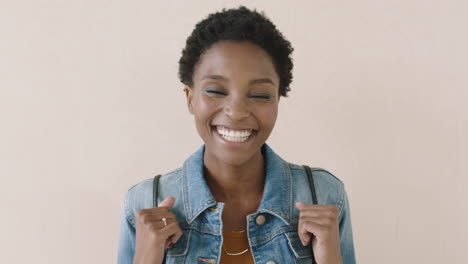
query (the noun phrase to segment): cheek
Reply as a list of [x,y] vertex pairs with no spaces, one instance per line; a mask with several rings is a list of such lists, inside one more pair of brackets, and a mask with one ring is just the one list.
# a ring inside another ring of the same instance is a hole
[[193,109],[195,117],[199,122],[204,122],[208,119],[217,111],[218,107],[218,106],[213,100],[200,98],[201,99],[197,99],[194,103],[195,103]]
[[273,129],[274,126],[277,118],[278,110],[278,106],[276,105],[271,105],[264,107],[260,107],[257,111],[257,117],[262,123],[264,127],[269,129]]

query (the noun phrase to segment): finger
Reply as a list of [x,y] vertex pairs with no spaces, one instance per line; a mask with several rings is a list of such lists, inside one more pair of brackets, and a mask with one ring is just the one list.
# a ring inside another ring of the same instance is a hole
[[176,244],[178,240],[179,240],[182,235],[182,230],[179,230],[179,231],[169,237],[166,242],[166,248],[171,248],[172,245]]
[[177,223],[179,222],[174,218],[166,218],[166,225],[164,222],[162,219],[162,217],[159,221],[159,222],[162,226],[162,228],[163,228],[170,225],[170,224]]
[[295,205],[298,210],[301,211],[309,209],[324,210],[329,207],[327,206],[329,205],[323,205],[311,204],[307,204],[303,202],[296,202],[296,204]]
[[172,243],[174,244],[179,240],[183,233],[181,229],[180,230],[180,226],[179,229],[171,238]]
[[306,246],[310,241],[312,237],[312,234],[311,234],[307,232],[302,232],[304,233],[298,233],[298,235],[300,239],[303,246]]
[[159,214],[163,212],[169,212],[169,209],[166,207],[155,207],[153,208],[149,208],[140,210],[135,213],[135,217],[141,217],[145,215],[154,215]]
[[338,225],[338,221],[337,218],[334,218],[326,216],[313,217],[311,216],[301,216],[303,222],[306,223],[313,223],[317,224],[322,227],[332,227],[336,225],[337,226]]
[[303,245],[307,245],[314,237],[325,237],[332,231],[333,227],[337,228],[338,224],[336,219],[334,219],[327,217],[309,217],[305,218],[300,216],[298,226],[298,234],[300,238]]
[[302,244],[305,246],[308,244],[311,238],[311,234],[304,228],[304,224],[303,211],[306,205],[308,205],[303,202],[296,202],[296,208],[300,211],[298,225],[298,235],[300,239]]
[[298,235],[300,239],[302,244],[305,246],[307,245],[311,238],[311,235],[304,226],[304,221],[300,219],[298,225]]
[[159,230],[160,235],[165,238],[168,239],[173,235],[179,233],[177,232],[181,232],[181,230],[178,223],[173,223],[171,224],[166,226]]
[[333,210],[338,209],[336,205],[335,204],[325,205],[311,204],[307,204],[303,202],[296,202],[296,207],[299,211],[306,210]]
[[299,216],[300,219],[307,220],[309,219],[312,220],[311,218],[319,218],[328,219],[328,220],[333,222],[338,220],[338,212],[330,211],[319,211],[309,210],[311,211],[302,210]]
[[300,215],[302,218],[309,217],[321,217],[328,218],[332,220],[336,220],[338,218],[339,214],[339,210],[337,206],[335,205],[306,205],[303,208],[301,204],[297,206],[302,209],[300,211]]
[[303,219],[314,218],[324,218],[332,220],[337,220],[338,218],[339,213],[338,210],[308,210],[304,209],[300,212],[300,216],[299,217]]
[[166,207],[170,209],[174,205],[175,201],[175,198],[172,196],[170,196],[166,198],[157,206],[160,207]]
[[308,243],[312,237],[316,237],[317,239],[326,237],[330,230],[331,229],[326,226],[324,226],[312,221],[304,221],[302,227],[305,232],[307,232],[311,234],[311,236],[306,242]]
[[298,210],[300,211],[307,205],[303,202],[296,202],[296,204],[295,205]]
[[183,233],[179,226],[179,228],[178,231],[174,234],[169,237],[166,242],[166,248],[172,248],[174,244],[176,244],[178,240],[179,240]]
[[171,212],[160,212],[162,213],[154,214],[146,214],[139,217],[139,222],[146,224],[154,223],[162,221],[162,218],[166,218],[166,222],[169,223],[169,221],[177,221],[175,215]]
[[165,243],[165,248],[171,248],[172,243],[170,239],[167,239]]
[[171,219],[176,219],[176,215],[172,212],[168,211],[160,211],[162,212],[158,212],[151,214],[147,215],[148,217],[150,216],[155,218],[153,219],[156,219],[161,220],[162,218]]

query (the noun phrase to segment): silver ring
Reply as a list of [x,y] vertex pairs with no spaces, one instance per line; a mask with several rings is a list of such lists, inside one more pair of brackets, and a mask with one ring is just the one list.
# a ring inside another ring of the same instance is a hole
[[162,218],[161,221],[163,221],[166,228],[167,224],[167,219],[166,218]]

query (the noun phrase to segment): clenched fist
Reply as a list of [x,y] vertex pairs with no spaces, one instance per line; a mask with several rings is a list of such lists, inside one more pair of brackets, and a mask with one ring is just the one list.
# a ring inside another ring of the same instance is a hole
[[[132,264],[159,264],[163,261],[165,249],[176,243],[182,235],[182,231],[176,218],[174,213],[169,210],[175,204],[175,198],[171,196],[160,203],[158,207],[140,210],[135,214],[136,230],[136,235],[135,256]],[[162,218],[166,218],[166,226],[164,222]]]
[[303,245],[308,245],[312,239],[312,248],[316,262],[319,264],[342,264],[338,219],[339,213],[338,208],[334,205],[309,205],[302,202],[296,202],[296,208],[300,211],[299,216],[298,233]]

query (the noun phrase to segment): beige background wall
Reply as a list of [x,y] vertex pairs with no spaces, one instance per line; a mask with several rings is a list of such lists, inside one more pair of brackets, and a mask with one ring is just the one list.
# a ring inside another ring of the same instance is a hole
[[355,245],[359,263],[426,263],[468,263],[468,209],[466,205],[468,188],[468,74],[466,1],[390,1],[376,0],[336,1],[188,1],[34,0],[10,1],[0,0],[0,11],[0,234],[1,262],[47,264],[116,263],[120,205],[126,190],[139,181],[176,168],[202,144],[186,106],[181,84],[177,78],[177,64],[183,44],[196,23],[209,13],[224,7],[235,7],[240,3],[263,10],[293,44],[295,68],[291,95],[281,100],[277,125],[268,142],[284,159],[297,163],[326,168],[344,181],[350,198]]

